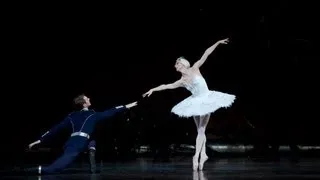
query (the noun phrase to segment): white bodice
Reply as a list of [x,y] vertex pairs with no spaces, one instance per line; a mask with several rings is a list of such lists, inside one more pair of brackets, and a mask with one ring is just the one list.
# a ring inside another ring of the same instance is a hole
[[184,84],[185,88],[191,92],[193,96],[200,96],[200,95],[208,93],[209,91],[207,84],[205,80],[202,76],[198,75],[195,75],[191,82],[192,83],[186,83]]

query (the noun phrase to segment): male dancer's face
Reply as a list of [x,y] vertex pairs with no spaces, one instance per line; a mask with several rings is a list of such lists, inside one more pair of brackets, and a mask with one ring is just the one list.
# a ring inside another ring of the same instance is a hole
[[90,100],[91,99],[85,96],[82,98],[86,101],[85,102],[83,105],[84,108],[89,108],[87,107],[91,106]]

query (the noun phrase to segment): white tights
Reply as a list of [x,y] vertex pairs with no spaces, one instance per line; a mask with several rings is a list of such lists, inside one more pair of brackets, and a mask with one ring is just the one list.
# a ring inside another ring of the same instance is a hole
[[[206,154],[206,138],[205,131],[210,118],[210,114],[206,114],[208,115],[200,116],[194,116],[194,120],[197,128],[197,130],[196,147],[195,154],[193,158],[193,169],[196,170],[199,168],[201,170],[203,169],[203,165],[204,163],[208,158],[208,156]],[[200,156],[200,160],[199,162],[199,158]]]

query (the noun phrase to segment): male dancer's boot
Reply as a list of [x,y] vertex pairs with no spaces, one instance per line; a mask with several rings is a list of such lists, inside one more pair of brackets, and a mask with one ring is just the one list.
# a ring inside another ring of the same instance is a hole
[[96,151],[95,149],[89,149],[89,155],[90,169],[91,173],[95,173],[97,172],[96,165],[95,155]]

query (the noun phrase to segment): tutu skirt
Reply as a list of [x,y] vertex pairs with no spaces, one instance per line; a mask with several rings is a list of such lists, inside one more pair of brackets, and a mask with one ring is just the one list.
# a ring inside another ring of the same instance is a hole
[[180,117],[185,117],[200,116],[215,112],[217,110],[220,108],[226,108],[231,106],[235,100],[237,96],[229,94],[216,91],[208,91],[197,96],[193,95],[192,95],[182,101],[176,105],[172,108],[171,112],[179,116]]

